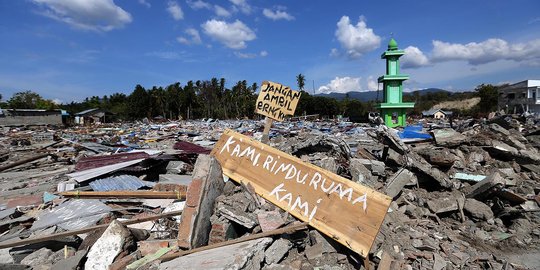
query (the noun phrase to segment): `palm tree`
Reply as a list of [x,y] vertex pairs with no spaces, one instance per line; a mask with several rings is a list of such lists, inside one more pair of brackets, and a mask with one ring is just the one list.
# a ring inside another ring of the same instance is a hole
[[305,76],[300,73],[296,76],[297,82],[298,87],[300,91],[303,91],[305,84]]

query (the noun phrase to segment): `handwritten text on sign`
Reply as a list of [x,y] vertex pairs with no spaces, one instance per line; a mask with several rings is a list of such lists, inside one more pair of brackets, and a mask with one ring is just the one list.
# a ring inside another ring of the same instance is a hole
[[367,256],[380,227],[391,201],[389,197],[380,193],[308,163],[306,163],[295,157],[230,130],[226,130],[214,148],[212,152],[221,165],[224,173],[232,179],[253,186],[255,192],[293,215],[299,219],[308,222],[312,226],[363,256]]
[[286,115],[293,115],[294,113],[300,97],[300,92],[292,90],[289,87],[276,83],[265,81],[261,85],[261,90],[257,99],[256,108],[256,113],[263,115],[278,121],[283,121]]

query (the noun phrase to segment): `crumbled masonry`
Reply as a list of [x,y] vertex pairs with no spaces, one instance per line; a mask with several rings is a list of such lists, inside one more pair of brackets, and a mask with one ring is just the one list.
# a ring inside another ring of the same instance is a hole
[[224,176],[221,165],[209,153],[226,128],[261,141],[264,120],[171,121],[166,123],[134,122],[82,127],[13,127],[0,129],[0,269],[336,269],[479,269],[540,269],[540,120],[506,115],[490,119],[454,119],[453,128],[443,120],[419,120],[424,136],[420,138],[401,138],[399,129],[340,121],[295,121],[274,122],[267,144],[309,163],[387,195],[393,200],[367,258],[363,258],[348,247],[310,226],[306,227],[292,215],[259,196],[253,187]]

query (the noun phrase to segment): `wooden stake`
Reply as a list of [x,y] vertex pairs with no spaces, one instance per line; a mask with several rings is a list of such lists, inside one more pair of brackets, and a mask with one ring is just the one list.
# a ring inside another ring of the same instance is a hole
[[269,139],[269,134],[273,121],[274,120],[266,116],[265,120],[265,124],[263,134],[261,141],[263,143],[268,143]]
[[[68,236],[81,234],[96,230],[98,229],[107,228],[110,224],[103,224],[77,230],[63,232],[55,234],[38,237],[30,238],[25,239],[6,243],[0,243],[0,249],[30,244],[42,242]],[[157,215],[150,216],[121,222],[124,225],[128,225],[140,223],[148,221],[156,220],[162,218],[181,215],[182,211],[171,211],[173,212],[164,213]]]
[[160,258],[161,262],[167,261],[183,256],[193,253],[209,250],[225,246],[227,246],[243,242],[280,234],[290,233],[301,230],[307,229],[308,223],[300,223],[296,224],[282,228],[266,232],[251,235],[227,241],[210,245],[192,249],[184,251],[180,251],[173,253],[167,254]]
[[174,199],[185,200],[186,196],[186,191],[68,191],[57,193],[64,197],[68,197],[84,199],[107,198],[134,198],[157,199]]

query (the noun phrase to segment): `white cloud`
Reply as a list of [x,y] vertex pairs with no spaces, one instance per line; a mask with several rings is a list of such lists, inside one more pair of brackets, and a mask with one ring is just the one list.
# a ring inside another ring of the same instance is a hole
[[226,17],[230,17],[231,15],[231,13],[226,9],[218,5],[215,5],[214,7],[214,11],[217,16]]
[[113,0],[76,1],[70,0],[33,0],[33,2],[43,6],[43,10],[39,12],[45,16],[68,24],[76,28],[97,31],[109,31],[114,29],[121,28],[132,21],[132,15],[115,4]]
[[286,12],[286,8],[281,6],[279,6],[275,8],[275,11],[272,10],[267,8],[263,9],[263,15],[268,18],[274,20],[286,20],[290,21],[295,19],[295,17]]
[[519,43],[511,44],[504,40],[500,39],[489,39],[479,43],[473,42],[465,44],[449,43],[436,40],[433,41],[432,62],[439,62],[457,60],[463,60],[472,65],[478,65],[492,62],[500,60],[510,60],[518,62],[527,62],[532,63],[540,61],[540,39],[533,40],[525,43]]
[[359,57],[365,53],[376,49],[380,46],[381,38],[375,34],[371,28],[368,28],[366,23],[361,16],[356,26],[352,25],[348,16],[343,16],[337,24],[337,28],[335,35],[342,47],[346,50],[348,55],[353,58]]
[[402,67],[407,68],[416,68],[425,66],[429,65],[429,61],[426,55],[418,48],[413,46],[410,46],[404,49],[405,53],[405,54],[401,59]]
[[352,91],[361,91],[360,82],[361,78],[343,77],[337,77],[334,79],[328,84],[324,86],[319,87],[318,92],[321,93],[329,93],[333,92],[340,93],[344,93]]
[[367,79],[367,87],[369,91],[375,91],[379,89],[379,85],[377,80],[372,76],[369,76]]
[[332,48],[330,52],[329,56],[334,57],[339,57],[340,55],[340,53],[338,49],[336,48]]
[[252,8],[247,2],[247,0],[229,0],[234,6],[236,8],[240,9],[241,12],[248,15],[251,13],[252,9]]
[[153,51],[155,52],[151,52],[144,54],[147,56],[157,57],[158,58],[168,60],[177,60],[182,59],[182,55],[180,53],[171,51]]
[[169,1],[168,4],[167,10],[175,20],[180,20],[184,18],[184,15],[182,10],[179,4],[175,1]]
[[189,37],[189,38],[183,37],[179,37],[178,36],[177,41],[183,44],[189,45],[194,44],[201,44],[202,42],[199,32],[196,29],[192,28],[188,28],[190,29],[186,29],[185,32]]
[[235,53],[233,54],[239,58],[247,59],[251,59],[257,57],[257,55],[253,53],[248,53],[234,52]]
[[201,25],[206,35],[207,35],[217,40],[222,43],[226,46],[233,49],[242,49],[246,47],[246,42],[249,41],[254,40],[256,37],[255,33],[247,26],[243,23],[237,19],[234,23],[226,23],[228,22],[213,19],[208,21]]
[[208,3],[201,0],[193,1],[188,0],[186,2],[191,8],[195,10],[202,9],[211,9],[212,5]]
[[256,58],[258,56],[262,57],[266,57],[268,54],[268,52],[263,50],[259,54],[253,53],[248,53],[234,52],[234,55],[238,57],[239,58],[249,59]]
[[142,5],[147,6],[145,7],[150,8],[151,6],[151,4],[146,1],[148,0],[138,0],[138,2]]

